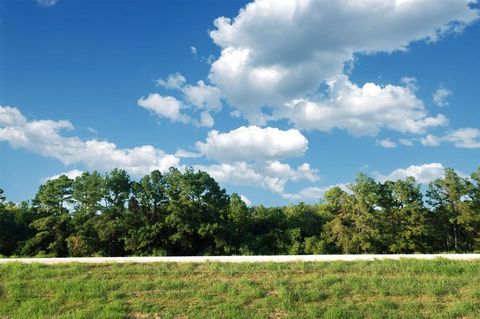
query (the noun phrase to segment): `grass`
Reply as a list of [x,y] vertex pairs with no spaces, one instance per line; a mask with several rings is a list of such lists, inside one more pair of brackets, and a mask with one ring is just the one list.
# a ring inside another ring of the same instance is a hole
[[234,264],[207,263],[203,264],[177,264],[173,263],[141,264],[71,264],[50,266],[35,264],[30,265],[13,263],[0,265],[0,318],[272,318],[480,318],[480,261],[423,260],[382,261],[362,262]]

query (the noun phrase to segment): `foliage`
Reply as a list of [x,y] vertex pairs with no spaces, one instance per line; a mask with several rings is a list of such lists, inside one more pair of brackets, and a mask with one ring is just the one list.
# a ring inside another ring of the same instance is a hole
[[326,192],[323,200],[315,204],[302,203],[281,207],[247,206],[238,194],[228,195],[208,173],[188,169],[182,171],[172,168],[167,172],[154,171],[135,182],[125,171],[116,169],[104,175],[97,172],[85,172],[74,180],[63,175],[40,186],[32,202],[24,202],[18,205],[8,202],[0,189],[0,255],[53,256],[195,255],[376,253],[430,253],[450,251],[461,252],[480,251],[480,168],[469,178],[458,175],[453,169],[446,169],[444,177],[431,182],[424,196],[420,186],[412,176],[403,180],[379,182],[362,173],[345,189],[334,187]]

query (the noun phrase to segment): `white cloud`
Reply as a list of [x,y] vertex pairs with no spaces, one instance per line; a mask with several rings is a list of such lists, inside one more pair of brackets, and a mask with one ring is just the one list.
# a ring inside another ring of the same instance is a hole
[[[197,146],[199,153],[180,149],[173,155],[148,145],[122,149],[113,143],[95,139],[83,140],[77,137],[63,134],[64,129],[74,131],[74,126],[68,121],[38,120],[28,121],[17,108],[0,106],[0,141],[8,142],[12,147],[25,149],[43,156],[57,159],[66,165],[82,164],[91,169],[105,171],[115,168],[126,169],[132,176],[139,177],[145,175],[156,169],[166,172],[171,166],[180,167],[180,158],[192,158],[206,156],[220,161],[225,160],[233,161],[209,165],[197,165],[193,167],[207,172],[219,182],[226,184],[260,186],[280,195],[284,193],[285,187],[288,183],[302,181],[313,182],[318,180],[317,171],[306,162],[296,167],[280,162],[279,159],[304,155],[308,142],[304,136],[296,130],[283,131],[271,128],[245,127],[226,133],[211,132],[205,143],[199,143]],[[78,169],[65,173],[72,177],[81,173]]]
[[215,61],[215,56],[213,55],[208,55],[207,57],[203,57],[200,59],[202,62],[207,64],[210,65]]
[[40,4],[42,6],[47,7],[51,7],[55,5],[58,1],[59,0],[36,0],[38,4]]
[[14,126],[22,126],[26,124],[27,120],[21,113],[17,108],[13,107],[6,106],[4,107],[0,106],[0,125],[5,127]]
[[441,140],[441,139],[431,134],[427,134],[426,136],[421,138],[420,141],[422,145],[429,146],[437,146],[440,144]]
[[265,166],[263,170],[264,174],[272,177],[285,178],[295,181],[302,180],[307,180],[313,182],[318,180],[317,171],[316,169],[312,169],[308,163],[304,163],[295,169],[294,169],[288,164],[282,163],[278,161],[268,161]]
[[298,130],[292,129],[285,131],[275,128],[268,127],[264,128],[253,126],[245,127],[243,126],[239,128],[226,133],[221,133],[215,130],[209,132],[205,142],[197,142],[196,147],[200,152],[208,158],[223,162],[247,161],[274,160],[302,156],[306,152],[308,145],[308,141]]
[[255,126],[243,127],[224,133],[216,131],[210,131],[205,142],[196,142],[196,148],[204,157],[220,162],[219,164],[205,165],[197,165],[196,168],[207,172],[218,181],[223,184],[256,186],[265,188],[280,195],[284,194],[286,185],[290,182],[308,181],[313,182],[318,180],[318,170],[312,168],[308,163],[304,163],[295,168],[286,163],[279,162],[280,160],[304,155],[308,146],[308,141],[298,130],[292,129],[285,131],[270,127],[262,128]]
[[288,193],[282,194],[282,197],[291,200],[318,200],[324,197],[325,192],[329,190],[331,188],[328,186],[325,187],[308,187],[301,190],[297,193]]
[[403,138],[401,138],[397,141],[401,144],[407,146],[413,146],[413,141],[409,139]]
[[200,114],[199,126],[210,127],[212,127],[214,124],[214,120],[210,113],[206,111],[205,111]]
[[317,170],[311,169],[309,164],[305,163],[294,169],[290,165],[278,162],[278,161],[258,163],[249,163],[242,161],[240,162],[215,164],[207,166],[201,165],[194,166],[195,168],[207,172],[220,183],[225,184],[237,185],[258,186],[266,188],[275,193],[283,194],[286,184],[291,181],[299,181],[303,180],[310,181],[318,181]]
[[67,176],[69,179],[73,179],[73,180],[77,177],[81,176],[83,172],[77,169],[75,169],[65,172],[52,176],[48,177],[43,179],[43,182],[45,182],[49,180],[53,180],[58,178],[63,175]]
[[244,195],[240,195],[241,200],[248,206],[251,206],[252,202],[245,196]]
[[199,153],[190,151],[179,148],[174,155],[180,158],[197,158],[203,156]]
[[5,107],[0,106],[0,141],[8,142],[12,147],[26,149],[44,156],[57,159],[66,165],[81,163],[92,169],[105,170],[116,168],[124,169],[134,176],[141,176],[149,173],[155,169],[165,171],[172,166],[179,166],[179,157],[169,154],[150,145],[145,145],[132,148],[120,149],[114,143],[92,139],[84,141],[77,137],[68,137],[61,134],[62,130],[74,130],[73,125],[68,121],[63,120],[59,121],[43,120],[28,121],[17,108]]
[[156,93],[150,93],[147,98],[141,97],[138,101],[138,105],[157,114],[160,118],[161,117],[169,119],[174,122],[181,122],[186,123],[190,121],[190,118],[186,115],[181,113],[182,106],[182,102],[173,97],[169,96],[162,96]]
[[414,92],[418,90],[417,79],[413,77],[405,77],[401,78],[401,83],[411,91]]
[[[198,81],[196,85],[187,84],[184,76],[178,73],[170,74],[166,79],[161,79],[157,80],[157,85],[166,89],[179,91],[183,96],[182,100],[169,96],[162,96],[157,93],[152,93],[146,98],[141,97],[138,101],[139,106],[149,109],[153,111],[160,116],[169,119],[174,122],[191,123],[198,126],[210,127],[214,125],[214,120],[210,113],[220,111],[222,107],[220,91],[218,88],[207,84],[203,80]],[[199,119],[194,119],[193,113],[200,112]]]
[[167,89],[180,89],[186,84],[186,80],[184,76],[179,73],[173,73],[175,74],[171,74],[165,79],[161,79],[157,80],[157,85],[163,87]]
[[377,141],[377,144],[381,146],[381,147],[388,148],[394,148],[398,145],[397,144],[389,139],[385,139]]
[[199,109],[203,109],[211,111],[219,111],[222,106],[220,98],[220,92],[218,88],[206,84],[201,80],[197,82],[197,85],[186,85],[181,88],[181,90],[184,94],[187,102]]
[[337,80],[329,82],[329,97],[312,100],[303,99],[293,101],[287,104],[285,108],[277,110],[274,114],[280,118],[287,118],[299,128],[329,131],[335,128],[345,129],[355,136],[370,135],[376,135],[381,128],[387,128],[404,133],[424,134],[428,128],[445,125],[448,121],[444,115],[440,114],[434,117],[429,116],[425,109],[423,102],[416,97],[411,87],[390,85],[382,87],[372,83],[367,83],[360,87],[348,80],[345,76],[341,76]]
[[444,142],[448,142],[453,143],[456,147],[463,148],[468,148],[473,149],[480,148],[480,129],[474,128],[461,128],[456,130],[449,132],[443,136],[437,136],[429,134],[420,140],[422,145],[429,146],[437,146]]
[[436,105],[440,107],[444,107],[448,105],[449,104],[447,100],[446,100],[448,96],[452,95],[453,93],[452,91],[446,88],[440,88],[436,90],[433,95],[433,100]]
[[307,187],[302,189],[296,193],[288,193],[282,194],[282,197],[291,200],[301,200],[310,201],[314,200],[316,201],[321,200],[324,196],[325,192],[334,187],[339,187],[343,190],[348,191],[347,184],[341,183],[340,184],[318,187]]
[[[271,118],[261,110],[266,106],[281,110],[275,113],[289,117],[295,114],[282,112],[285,104],[295,100],[305,100],[308,95],[316,93],[321,84],[338,78],[343,73],[344,65],[351,62],[355,54],[372,54],[407,49],[410,43],[420,40],[434,42],[447,33],[459,31],[478,17],[478,10],[469,6],[470,0],[454,0],[392,1],[376,0],[352,1],[348,0],[332,1],[316,1],[300,0],[290,1],[258,0],[246,5],[233,20],[222,16],[215,21],[216,29],[210,32],[211,39],[222,49],[220,56],[211,66],[209,80],[221,90],[223,96],[252,123],[263,124]],[[370,118],[363,115],[369,110],[360,110],[360,118],[353,112],[349,114],[349,123],[340,122],[334,115],[335,124],[330,126],[346,128],[353,132],[357,131],[373,133],[379,128],[399,129],[399,121],[392,118],[393,124],[383,121],[373,127],[360,128]],[[414,96],[412,82],[406,82],[401,97],[389,95],[401,91],[396,87],[386,86],[378,93],[389,96],[386,107],[377,102],[373,108],[391,109],[393,101],[408,99],[418,109],[419,102]],[[297,126],[313,129],[329,127],[328,122],[318,122],[322,112],[311,112],[317,117],[317,121],[296,118],[292,120]],[[348,108],[340,101],[323,110],[335,114],[338,105]],[[427,124],[432,125],[436,122],[445,122],[445,118],[428,118],[420,130]],[[371,88],[378,92],[378,87],[370,82],[360,93],[367,94]],[[423,112],[421,117],[406,118],[414,122],[422,121],[426,116]],[[345,92],[340,94],[334,90],[332,96],[345,96]],[[411,111],[413,106],[409,103],[405,108]],[[400,130],[406,129],[401,125]]]
[[443,177],[445,168],[442,164],[438,163],[427,163],[429,164],[416,165],[412,165],[404,169],[397,169],[385,176],[385,175],[376,174],[377,179],[381,181],[390,180],[395,181],[404,179],[410,176],[414,177],[418,183],[424,184],[428,184],[436,179]]
[[451,132],[446,135],[443,139],[454,144],[456,147],[465,148],[480,148],[480,129],[472,128],[462,128]]
[[193,46],[191,46],[190,49],[191,54],[195,57],[196,60],[197,57],[197,48]]

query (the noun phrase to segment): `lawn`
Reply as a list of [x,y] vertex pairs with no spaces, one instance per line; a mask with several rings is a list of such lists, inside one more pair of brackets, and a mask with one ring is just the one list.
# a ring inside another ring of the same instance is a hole
[[218,263],[188,264],[165,263],[147,264],[67,264],[51,266],[35,264],[0,264],[0,318],[281,318],[285,317],[294,318],[480,318],[480,261],[418,260],[386,261],[364,262],[264,263],[226,264]]

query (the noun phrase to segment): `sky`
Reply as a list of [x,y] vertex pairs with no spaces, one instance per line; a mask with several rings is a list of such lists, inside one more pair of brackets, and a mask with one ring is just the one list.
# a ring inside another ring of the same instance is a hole
[[72,178],[86,171],[106,172],[114,168],[125,169],[136,180],[155,169],[167,171],[169,167],[191,167],[208,172],[230,193],[237,192],[250,205],[263,204],[267,206],[320,201],[326,189],[333,186],[345,187],[361,171],[380,181],[414,176],[423,186],[442,176],[444,168],[449,167],[464,175],[472,173],[480,164],[480,43],[479,2],[467,0],[371,0],[353,1],[305,0],[275,1],[166,0],[160,1],[0,0],[0,185],[9,200],[17,202],[33,198],[40,184],[63,173]]

